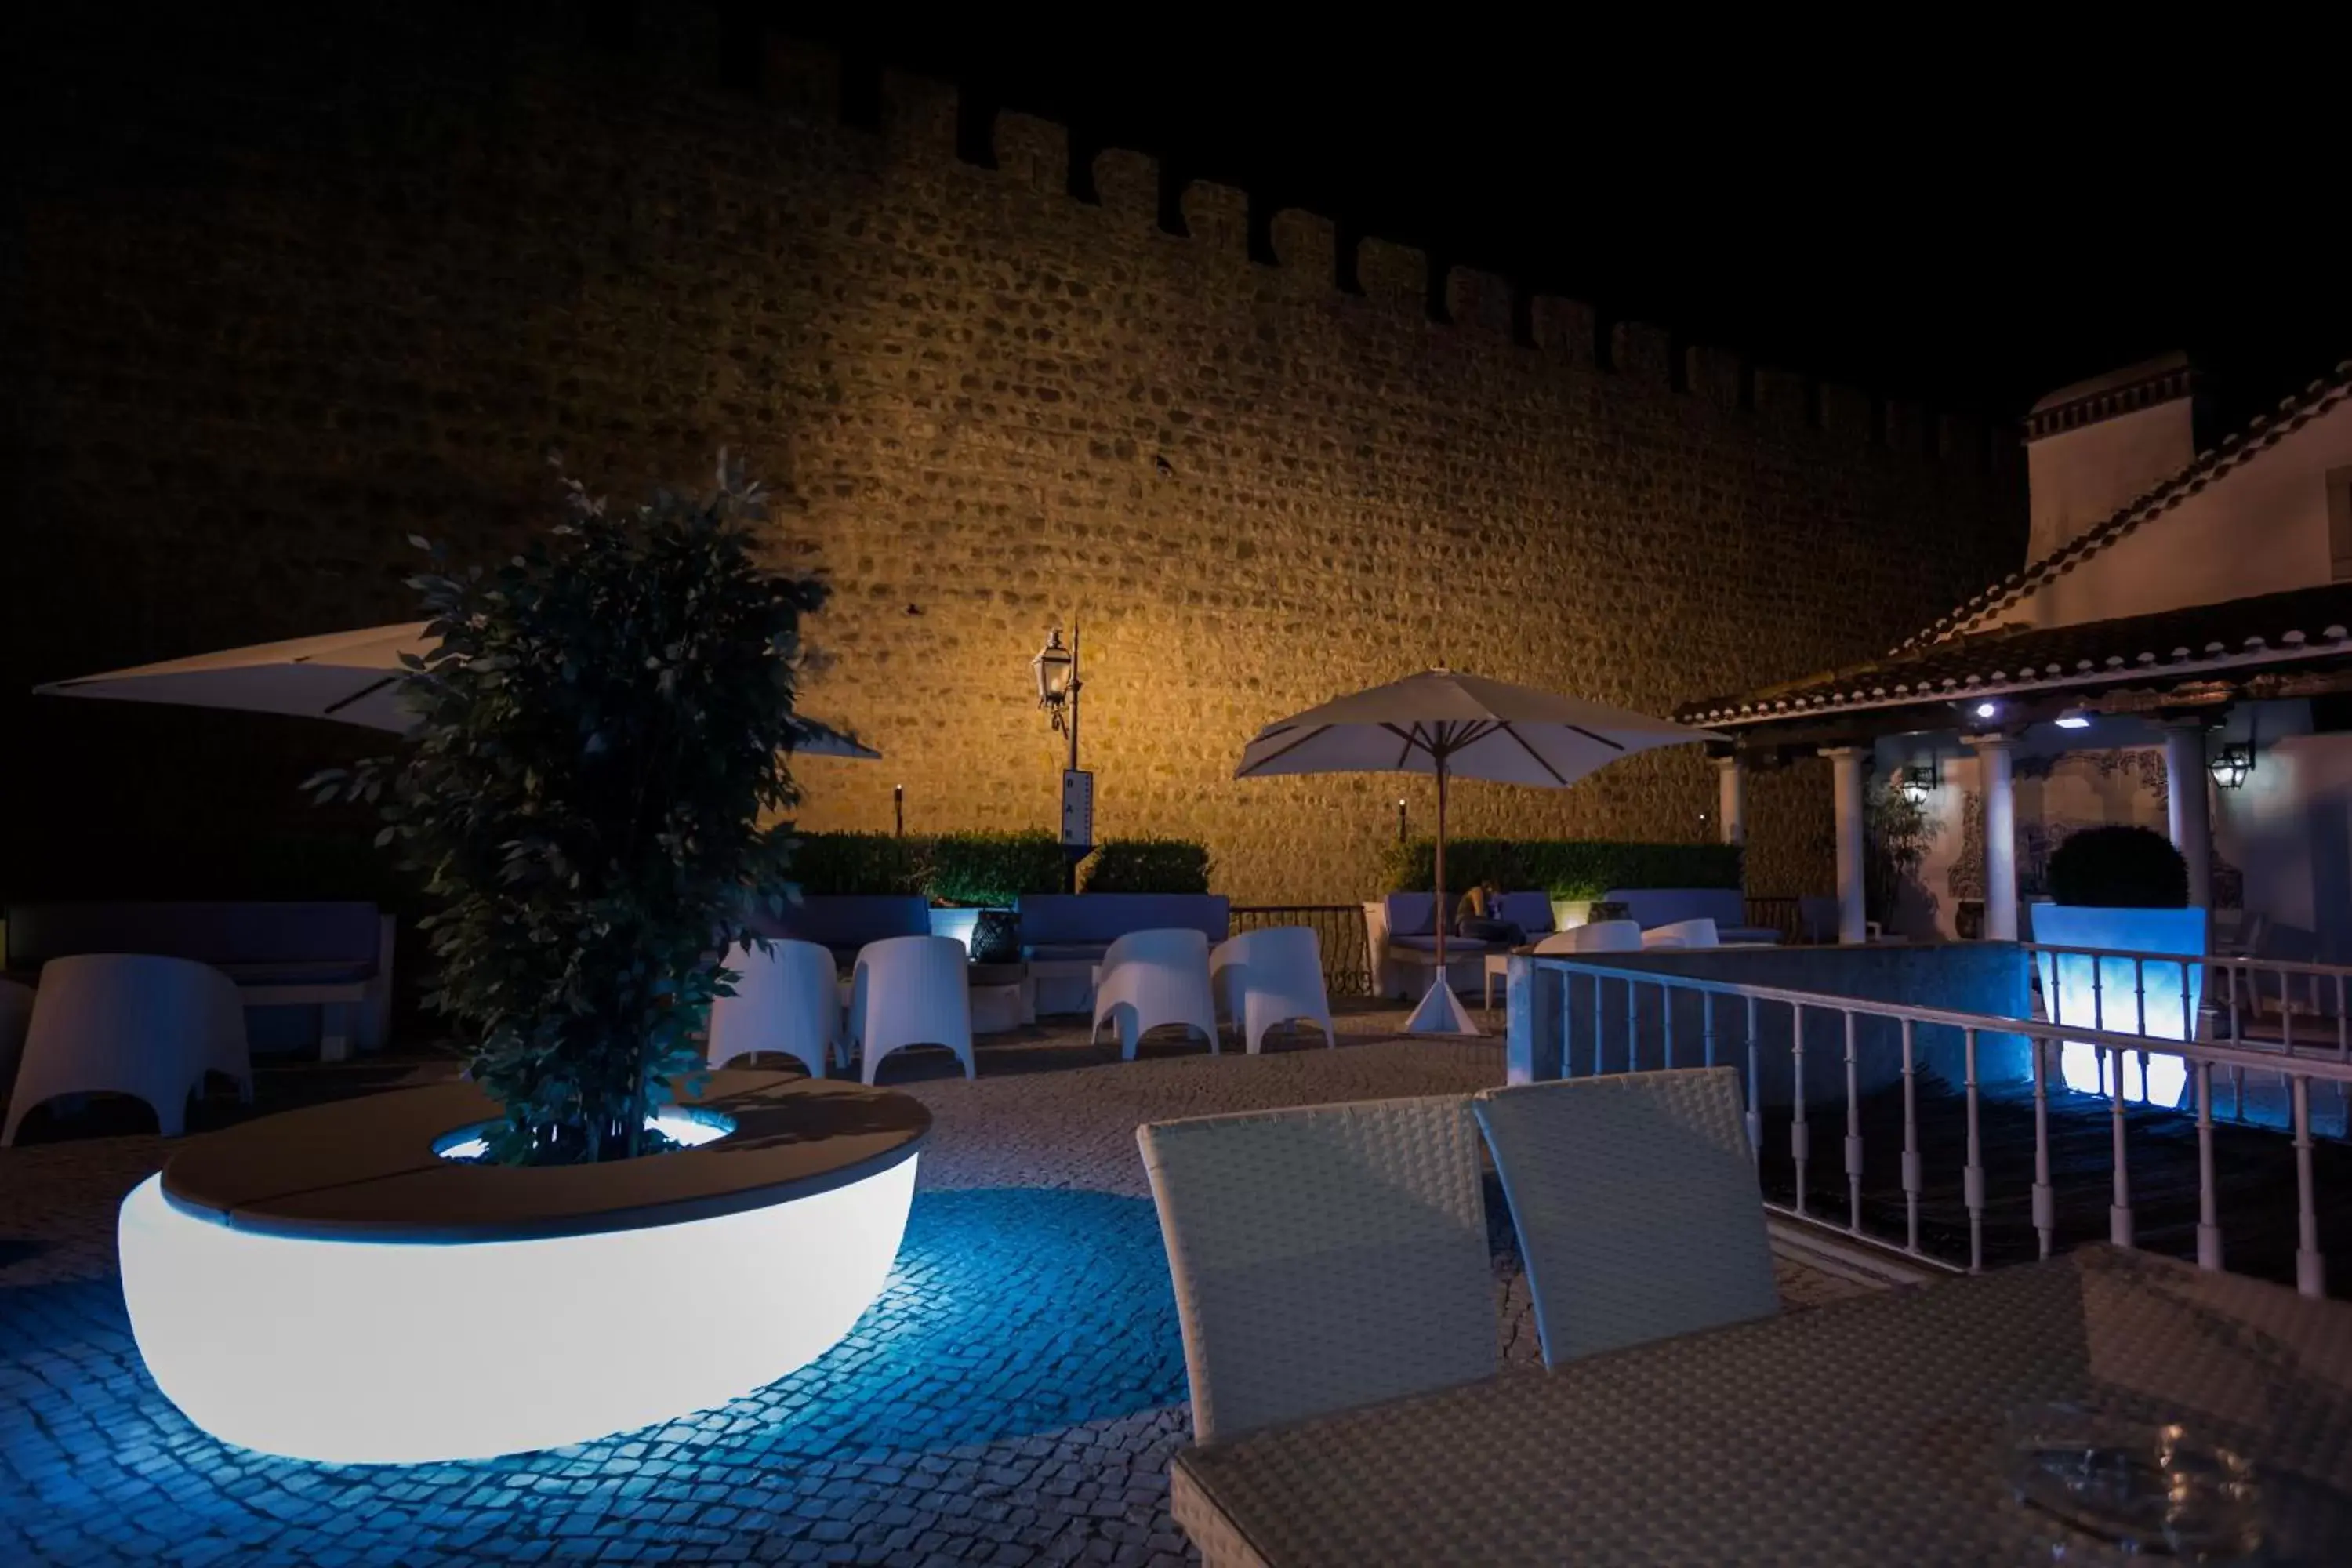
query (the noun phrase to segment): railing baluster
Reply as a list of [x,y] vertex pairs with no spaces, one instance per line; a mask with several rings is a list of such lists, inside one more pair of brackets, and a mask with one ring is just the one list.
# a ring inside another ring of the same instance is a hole
[[2338,1041],[2338,1061],[2352,1060],[2352,1017],[2347,1017],[2346,975],[2339,972],[2336,976],[2336,992]]
[[2045,1259],[2051,1256],[2054,1229],[2054,1201],[2051,1180],[2048,1110],[2048,1064],[2051,1041],[2038,1037],[2032,1039],[2034,1115],[2034,1171],[2032,1195],[2032,1221],[2037,1233],[2038,1256]]
[[2325,1296],[2325,1267],[2319,1247],[2314,1188],[2313,1147],[2309,1121],[2309,1077],[2298,1074],[2290,1079],[2298,1194],[2298,1246],[2296,1257],[2297,1289],[2306,1297],[2318,1298]]
[[1593,1026],[1591,1033],[1593,1076],[1597,1078],[1604,1074],[1603,1054],[1604,1048],[1603,976],[1597,971],[1592,973]]
[[1759,1026],[1759,999],[1751,994],[1746,997],[1746,1048],[1748,1094],[1747,1121],[1754,1157],[1760,1167],[1761,1144],[1763,1140],[1760,1099]]
[[1626,1047],[1627,1050],[1625,1071],[1631,1073],[1638,1070],[1638,997],[1635,981],[1629,975],[1625,982],[1625,996],[1627,1032]]
[[1794,1212],[1801,1218],[1807,1215],[1806,1179],[1809,1158],[1809,1133],[1804,1071],[1804,1005],[1792,1003],[1792,1092],[1793,1112],[1790,1132],[1790,1146],[1795,1175]]
[[1846,1127],[1843,1153],[1849,1188],[1849,1229],[1859,1236],[1862,1230],[1864,1142],[1860,1128],[1856,1022],[1853,1009],[1844,1009],[1844,1060],[1846,1085]]
[[1702,992],[1702,1038],[1704,1065],[1710,1068],[1716,1065],[1715,992]]
[[1969,1219],[1969,1272],[1973,1274],[1982,1270],[1983,1178],[1979,1116],[1979,1099],[1977,1065],[1978,1037],[1975,1026],[1964,1028],[1964,1074],[1967,1132],[1964,1177],[1964,1205]]
[[2210,1103],[2210,1062],[2200,1060],[2196,1065],[2198,1110],[2197,1125],[2200,1190],[2200,1215],[2197,1231],[2197,1255],[2200,1268],[2217,1271],[2222,1267],[2221,1235],[2219,1225]]
[[2198,1040],[2200,1037],[2200,1022],[2191,1000],[2191,965],[2184,962],[2179,965],[2180,982],[2180,1000],[2184,1044]]
[[1906,1250],[1916,1255],[1919,1252],[1918,1228],[1921,1185],[1921,1165],[1917,1142],[1915,1055],[1915,1023],[1910,1017],[1901,1019],[1902,1076],[1904,1133],[1901,1175],[1906,1211]]
[[1659,982],[1664,1067],[1670,1071],[1675,1067],[1673,994],[1667,981]]
[[2240,1043],[2242,1038],[2240,999],[2241,979],[2241,969],[2238,963],[2230,963],[2223,966],[2230,979],[2229,1002],[2231,1026],[2231,1037],[2233,1044]]
[[[2133,1245],[2133,1227],[2126,1156],[2125,1100],[2119,1091],[2111,1100],[2111,1122],[2113,1188],[2110,1215],[2110,1238],[2114,1245],[2128,1247]],[[2113,1069],[2120,1086],[2121,1063],[2119,1047],[2109,1047],[2105,1053],[2113,1058]]]
[[2231,1119],[2241,1122],[2244,1121],[2243,1101],[2243,1072],[2241,1064],[2232,1062],[2229,1068],[2232,1089]]
[[1572,970],[1559,973],[1560,1044],[1560,1067],[1562,1079],[1571,1079],[1575,1077],[1573,1061],[1575,1033],[1573,1024],[1574,1014],[1573,998],[1577,975]]

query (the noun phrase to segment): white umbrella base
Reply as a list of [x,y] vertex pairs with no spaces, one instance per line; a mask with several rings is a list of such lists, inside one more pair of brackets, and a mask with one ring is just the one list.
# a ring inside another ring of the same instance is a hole
[[1419,1035],[1483,1037],[1485,1032],[1474,1023],[1442,972],[1405,1025],[1405,1032]]

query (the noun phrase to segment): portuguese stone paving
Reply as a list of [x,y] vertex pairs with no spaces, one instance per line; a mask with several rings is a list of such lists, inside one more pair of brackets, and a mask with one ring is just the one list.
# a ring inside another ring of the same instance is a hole
[[[1153,1038],[1134,1064],[1065,1028],[982,1045],[977,1082],[954,1078],[943,1055],[895,1056],[885,1074],[925,1099],[938,1117],[898,1265],[884,1294],[845,1342],[802,1372],[720,1409],[588,1445],[486,1462],[409,1467],[330,1467],[263,1457],[216,1443],[179,1416],[141,1369],[124,1316],[112,1252],[115,1205],[168,1152],[155,1137],[65,1125],[52,1141],[0,1152],[0,1562],[70,1563],[1181,1563],[1192,1557],[1166,1511],[1166,1462],[1189,1436],[1181,1350],[1155,1216],[1132,1138],[1139,1121],[1269,1106],[1475,1089],[1501,1079],[1499,1045],[1395,1039],[1393,1012],[1344,1016],[1339,1050],[1284,1040],[1255,1059]],[[1507,1220],[1489,1180],[1498,1311],[1508,1361],[1532,1363],[1536,1336]],[[264,1107],[400,1076],[378,1068],[337,1079],[331,1068],[265,1073]],[[401,1344],[353,1345],[354,1354],[427,1356],[467,1335],[466,1303],[453,1300]],[[1801,1307],[1857,1288],[1784,1263],[1783,1296]],[[657,1354],[660,1325],[650,1323],[614,1356]]]

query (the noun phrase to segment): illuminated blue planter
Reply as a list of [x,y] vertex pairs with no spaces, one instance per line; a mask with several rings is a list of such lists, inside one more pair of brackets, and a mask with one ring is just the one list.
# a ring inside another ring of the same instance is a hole
[[[2040,952],[2036,956],[2044,1005],[2053,1023],[2178,1041],[2190,1039],[2202,994],[2205,965],[2147,960],[2137,964],[2138,988],[2133,959]],[[2036,905],[2032,912],[2034,940],[2053,945],[2202,957],[2206,953],[2207,915],[2203,909],[2143,909]],[[2137,1053],[2123,1052],[2121,1092],[2126,1100],[2174,1109],[2181,1104],[2187,1082],[2187,1062],[2179,1056],[2160,1052],[2148,1055],[2144,1083]],[[2067,1089],[2095,1095],[2109,1092],[2100,1049],[2089,1042],[2064,1041],[2060,1051],[2061,1076]]]
[[[305,1118],[364,1127],[369,1100],[270,1118],[218,1136],[273,1134],[257,1169],[273,1196],[247,1202],[257,1168],[213,1152],[141,1184],[123,1202],[117,1228],[124,1295],[137,1346],[158,1386],[199,1428],[240,1447],[315,1461],[396,1463],[474,1458],[586,1441],[717,1406],[793,1372],[841,1340],[883,1288],[905,1229],[927,1112],[877,1133],[870,1123],[838,1139],[838,1158],[811,1153],[810,1106],[740,1091],[719,1100],[755,1144],[722,1136],[698,1148],[611,1164],[529,1170],[450,1163],[429,1153],[468,1130],[428,1112],[444,1128],[417,1162],[418,1107],[394,1106],[387,1144],[411,1152],[346,1186],[287,1184],[333,1181],[332,1157],[287,1173],[287,1148],[314,1149],[339,1128],[271,1129]],[[713,1081],[757,1079],[796,1088],[808,1080],[748,1073],[713,1075]],[[457,1103],[448,1088],[378,1098]]]

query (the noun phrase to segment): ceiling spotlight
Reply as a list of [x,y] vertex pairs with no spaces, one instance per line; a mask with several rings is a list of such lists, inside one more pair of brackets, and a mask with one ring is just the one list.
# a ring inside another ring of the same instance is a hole
[[2069,730],[2082,730],[2089,727],[2092,721],[2088,714],[2078,709],[2070,709],[2061,714],[2055,721],[2057,727]]
[[1975,716],[1983,719],[1990,719],[1998,712],[1998,703],[1987,700],[1977,704],[1974,710]]

